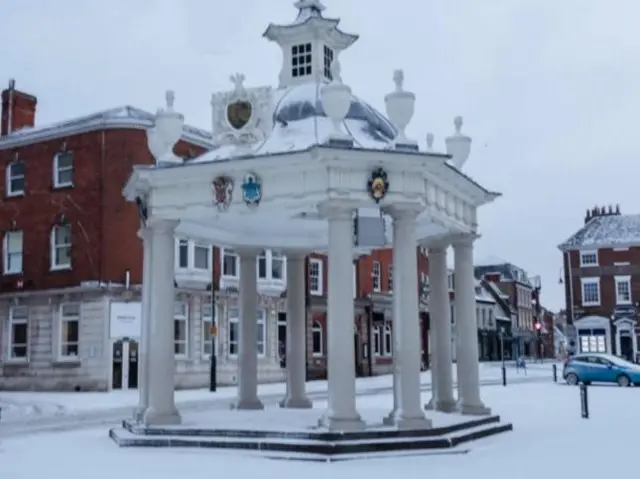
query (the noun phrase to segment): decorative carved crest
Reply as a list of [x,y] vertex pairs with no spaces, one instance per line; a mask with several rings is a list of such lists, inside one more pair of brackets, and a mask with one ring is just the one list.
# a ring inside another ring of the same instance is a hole
[[373,200],[378,204],[386,195],[389,187],[389,183],[387,177],[387,173],[381,168],[376,168],[372,173],[369,181],[368,182],[369,193]]
[[224,176],[218,176],[212,183],[212,188],[214,196],[214,203],[220,211],[227,211],[232,200],[233,188],[233,181],[230,177]]
[[271,132],[273,128],[273,120],[272,91],[271,87],[246,88],[244,84],[245,78],[244,74],[236,73],[229,78],[234,86],[233,90],[214,94],[211,101],[212,109],[212,124],[215,142],[219,145],[234,145],[240,148],[249,148],[253,145],[265,139]]

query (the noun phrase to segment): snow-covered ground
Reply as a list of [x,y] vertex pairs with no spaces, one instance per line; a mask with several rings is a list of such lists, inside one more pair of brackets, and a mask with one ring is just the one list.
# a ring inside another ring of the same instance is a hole
[[[442,479],[497,478],[539,479],[543,477],[617,477],[632,469],[636,452],[635,433],[640,427],[640,416],[637,411],[640,389],[599,386],[589,387],[591,418],[587,420],[580,418],[579,388],[544,382],[512,384],[507,387],[483,387],[482,395],[485,402],[516,427],[512,432],[470,444],[471,452],[464,454],[448,454],[362,460],[329,464],[272,460],[242,455],[228,451],[164,449],[119,449],[107,438],[107,427],[68,432],[37,434],[26,437],[5,439],[0,442],[0,477],[15,479],[40,479],[48,477],[107,479],[137,479],[141,473],[156,479],[210,479],[217,476],[276,478],[303,476],[307,479],[326,479],[328,474],[334,479],[351,478],[358,474],[373,479],[393,477]],[[390,394],[359,397],[358,407],[388,409],[392,400]]]
[[[0,424],[19,422],[23,423],[70,416],[97,417],[108,415],[129,413],[138,403],[138,392],[134,390],[105,392],[61,392],[57,393],[37,392],[0,392],[0,405],[1,410]],[[190,408],[202,408],[216,401],[221,406],[229,403],[236,395],[237,387],[221,387],[214,394],[205,389],[176,391],[176,403],[180,406]],[[379,392],[384,389],[390,388],[392,383],[391,375],[357,379],[357,390],[361,393]],[[498,381],[501,376],[500,363],[486,363],[481,366],[481,377],[483,381]],[[284,394],[285,388],[283,383],[259,385],[259,395],[274,399]],[[528,377],[551,377],[551,364],[529,364]],[[327,389],[327,381],[315,381],[307,383],[307,392],[321,398]],[[525,374],[516,372],[512,365],[508,364],[508,378],[523,378]],[[422,382],[425,386],[431,383],[430,371],[422,373]]]

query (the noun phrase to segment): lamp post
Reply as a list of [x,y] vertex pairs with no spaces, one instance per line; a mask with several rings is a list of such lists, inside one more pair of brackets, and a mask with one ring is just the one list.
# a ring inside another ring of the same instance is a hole
[[216,392],[217,388],[217,363],[216,340],[217,333],[216,320],[216,295],[215,254],[216,249],[214,246],[213,251],[214,257],[212,261],[212,274],[213,280],[211,284],[211,297],[212,317],[210,333],[211,337],[210,371],[209,392]]
[[500,341],[500,351],[502,364],[501,365],[501,370],[503,386],[506,386],[506,370],[504,352],[504,341],[505,333],[506,331],[504,326],[501,326],[499,331]]

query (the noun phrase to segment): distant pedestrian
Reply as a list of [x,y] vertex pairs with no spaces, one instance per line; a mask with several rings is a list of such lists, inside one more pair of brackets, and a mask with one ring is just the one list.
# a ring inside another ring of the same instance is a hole
[[519,373],[521,368],[523,370],[525,377],[527,374],[527,369],[525,360],[523,356],[519,356],[516,361],[516,367],[517,373]]

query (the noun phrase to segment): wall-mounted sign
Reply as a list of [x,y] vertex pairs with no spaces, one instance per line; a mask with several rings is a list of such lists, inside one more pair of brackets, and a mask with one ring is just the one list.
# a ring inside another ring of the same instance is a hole
[[141,320],[142,306],[141,302],[135,302],[110,302],[110,339],[116,339],[125,337],[130,338],[139,338],[141,335]]

